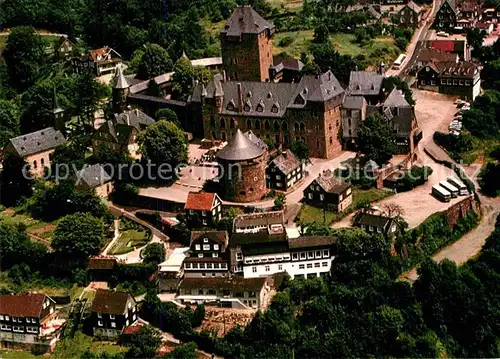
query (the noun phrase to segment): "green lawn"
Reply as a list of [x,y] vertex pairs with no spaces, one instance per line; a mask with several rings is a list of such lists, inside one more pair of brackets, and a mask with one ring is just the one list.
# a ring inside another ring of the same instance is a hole
[[51,223],[47,223],[33,218],[28,214],[21,213],[17,213],[11,210],[5,210],[0,213],[0,221],[9,224],[16,226],[20,224],[24,225],[26,227],[26,231],[49,242],[52,240],[53,235],[57,221]]
[[134,250],[134,247],[139,247],[144,245],[149,242],[148,232],[144,231],[132,230],[126,230],[120,234],[120,236],[109,252],[109,254],[116,255],[120,254],[124,254]]
[[354,211],[360,203],[363,203],[367,201],[376,202],[394,194],[393,190],[381,189],[377,189],[361,190],[353,187],[353,202],[344,212],[338,213],[327,211],[323,212],[321,208],[316,207],[305,204],[303,204],[297,217],[302,223],[319,222],[323,222],[325,219],[325,223],[330,224],[338,221]]
[[[377,66],[380,62],[391,63],[395,60],[400,52],[394,44],[394,38],[387,36],[380,36],[368,42],[362,46],[354,41],[354,35],[345,33],[330,34],[330,38],[334,46],[340,54],[354,57],[363,55],[368,66]],[[313,38],[314,30],[305,30],[301,31],[275,33],[273,40],[275,54],[285,52],[290,55],[298,58],[302,52],[309,53],[309,46]],[[280,46],[280,40],[286,37],[291,37],[294,41],[286,46]]]
[[58,342],[54,351],[50,358],[59,359],[80,359],[83,354],[87,351],[100,354],[105,353],[116,354],[114,353],[124,352],[126,348],[115,344],[114,342],[98,341],[94,341],[92,337],[79,332],[77,332],[73,338],[66,338]]
[[43,358],[43,356],[36,356],[31,353],[27,351],[15,350],[0,350],[0,358],[5,359],[28,359]]
[[0,51],[4,49],[6,45],[8,37],[9,36],[3,35],[1,35],[0,38]]

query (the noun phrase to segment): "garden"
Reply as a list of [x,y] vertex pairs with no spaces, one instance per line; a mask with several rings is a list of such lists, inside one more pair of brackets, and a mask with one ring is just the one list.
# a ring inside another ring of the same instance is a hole
[[120,220],[120,233],[119,237],[116,242],[113,246],[108,252],[108,254],[115,255],[125,254],[130,252],[149,243],[152,237],[151,231],[140,225],[123,217]]

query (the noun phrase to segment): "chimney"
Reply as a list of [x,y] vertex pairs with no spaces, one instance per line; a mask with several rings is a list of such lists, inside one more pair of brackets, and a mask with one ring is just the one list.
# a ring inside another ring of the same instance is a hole
[[243,96],[242,87],[241,83],[237,83],[238,99],[238,112],[240,112],[240,114],[243,110]]

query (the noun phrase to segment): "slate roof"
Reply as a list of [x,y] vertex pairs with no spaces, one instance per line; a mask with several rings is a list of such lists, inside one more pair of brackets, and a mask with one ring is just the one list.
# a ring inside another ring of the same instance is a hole
[[373,7],[373,5],[369,5],[367,8],[368,13],[375,19],[378,20],[382,17],[382,14]]
[[240,292],[246,291],[260,291],[264,286],[267,280],[265,277],[251,278],[244,279],[244,278],[236,276],[230,277],[204,277],[200,278],[194,277],[185,277],[180,284],[180,289],[200,289],[198,288],[221,290],[231,290]]
[[261,148],[267,151],[268,149],[268,145],[251,131],[250,129],[249,131],[248,131],[244,133],[246,137],[247,137],[255,144]]
[[190,243],[192,243],[196,240],[201,237],[205,238],[205,237],[223,246],[226,247],[228,243],[228,233],[225,231],[218,231],[212,230],[210,231],[192,231],[191,234]]
[[287,237],[286,233],[270,234],[266,231],[261,231],[253,233],[233,233],[230,240],[230,246],[232,247],[250,245],[262,245],[266,243],[283,242],[287,242]]
[[[344,94],[345,92],[340,83],[330,70],[323,74],[317,75],[305,75],[298,84],[291,98],[289,105],[289,107],[305,107],[296,101],[299,95],[303,97],[306,102],[318,102],[323,103],[329,100]],[[339,98],[341,102],[343,98]]]
[[233,221],[233,227],[236,231],[237,228],[245,228],[253,226],[259,227],[262,226],[267,226],[275,224],[284,224],[284,215],[283,211],[273,211],[269,212],[261,212],[248,214],[244,214],[236,216]]
[[275,26],[267,21],[249,6],[237,6],[234,10],[231,16],[227,21],[219,34],[231,37],[238,37],[244,34],[258,34],[266,30],[274,31]]
[[116,72],[115,73],[115,77],[116,83],[114,87],[116,89],[123,89],[131,87],[126,78],[123,74],[122,71],[121,66],[117,66]]
[[202,192],[189,192],[185,205],[184,210],[200,210],[211,211],[217,194],[216,193]]
[[350,74],[349,85],[345,92],[349,95],[359,95],[363,96],[370,95],[378,95],[381,91],[384,77],[376,72],[358,71],[352,71]]
[[126,292],[116,291],[112,291],[104,289],[97,289],[95,297],[92,303],[92,312],[102,313],[106,314],[123,315],[127,307],[127,301],[130,295]]
[[273,68],[275,68],[277,72],[284,70],[284,69],[296,71],[301,71],[304,65],[300,60],[288,57],[278,56],[274,56],[273,59]]
[[436,64],[439,70],[439,74],[440,78],[454,78],[473,79],[475,73],[478,68],[474,63],[470,62],[458,62],[460,63],[452,62],[442,62]]
[[129,143],[130,137],[133,131],[134,127],[123,124],[117,124],[112,121],[107,121],[96,131],[94,135],[94,139],[103,140],[100,136],[103,133],[107,133],[111,135],[113,142],[125,145]]
[[325,192],[330,193],[341,194],[351,186],[351,184],[335,177],[331,171],[326,171],[326,173],[320,175],[314,180]]
[[135,127],[139,132],[146,127],[155,123],[155,120],[141,111],[137,109],[130,110],[126,111],[119,114],[114,114],[115,122],[119,124],[123,124]]
[[77,183],[85,183],[88,187],[93,188],[97,187],[106,183],[110,182],[112,179],[100,164],[96,164],[84,167],[76,173]]
[[425,49],[424,47],[418,54],[417,61],[419,61],[425,63],[433,61],[439,62],[444,61],[455,61],[456,63],[457,55],[458,54],[448,52],[444,52],[430,48]]
[[287,150],[276,157],[270,162],[274,165],[285,175],[287,175],[301,165],[301,161],[289,150]]
[[410,106],[402,94],[401,91],[394,87],[385,100],[383,104],[383,106],[390,107],[410,107]]
[[345,96],[344,99],[342,106],[347,109],[356,109],[361,110],[365,105],[366,107],[366,101],[363,96]]
[[372,226],[378,228],[385,228],[389,222],[390,223],[393,219],[393,218],[380,215],[377,215],[369,213],[361,213],[356,220],[356,225],[358,226],[363,225],[368,226]]
[[58,146],[66,143],[66,139],[59,130],[55,130],[52,126],[44,129],[10,139],[10,142],[17,153],[20,157],[24,157],[56,148]]
[[337,242],[337,237],[331,236],[302,236],[294,239],[289,239],[289,248],[292,249],[310,248],[317,247],[321,247],[330,246]]
[[255,144],[238,129],[232,141],[216,154],[216,158],[231,161],[239,161],[250,160],[262,156],[266,151],[260,147]]
[[39,318],[41,314],[46,296],[45,294],[37,293],[25,293],[20,295],[0,295],[0,314],[5,315],[12,317],[35,317]]

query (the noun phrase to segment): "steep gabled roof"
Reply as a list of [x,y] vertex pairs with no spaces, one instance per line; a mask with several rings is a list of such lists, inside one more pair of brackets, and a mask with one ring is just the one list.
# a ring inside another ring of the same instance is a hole
[[185,205],[185,210],[200,210],[211,211],[215,200],[218,197],[216,193],[202,192],[189,192]]
[[228,240],[228,235],[227,231],[220,231],[212,230],[210,231],[192,231],[191,233],[190,244],[191,244],[200,237],[207,238],[212,241],[221,245],[223,250],[224,251],[228,244],[229,238]]
[[116,83],[114,87],[116,89],[123,89],[131,87],[126,78],[123,74],[122,71],[121,66],[117,66],[115,74],[115,77]]
[[258,34],[266,30],[274,30],[275,26],[267,21],[249,6],[237,6],[234,10],[231,16],[225,24],[220,33],[222,35],[233,37],[238,37],[244,34]]
[[383,106],[388,107],[410,107],[410,106],[402,94],[401,91],[394,87],[385,100],[383,104]]
[[232,161],[239,161],[250,160],[262,156],[266,151],[252,142],[249,138],[242,133],[240,129],[238,129],[232,141],[216,154],[216,158],[220,159]]
[[97,289],[95,297],[92,303],[92,312],[108,314],[120,315],[124,314],[124,313],[127,308],[127,303],[129,296],[133,299],[128,292],[112,291],[104,289]]
[[111,181],[112,179],[100,164],[96,164],[84,167],[79,171],[76,174],[77,183],[85,183],[88,187],[93,188],[102,185]]
[[375,72],[359,71],[352,71],[350,74],[349,84],[346,91],[348,95],[356,95],[360,96],[373,95],[378,95],[381,91],[384,77],[380,74]]
[[262,212],[246,214],[242,214],[235,217],[233,221],[233,227],[234,231],[240,228],[255,227],[275,225],[284,225],[284,211],[272,211],[270,212]]
[[119,114],[114,115],[117,124],[122,124],[135,127],[139,132],[146,127],[151,125],[155,123],[155,120],[141,111],[137,109],[132,109],[134,110],[125,111]]
[[0,295],[0,314],[9,316],[14,317],[40,317],[43,308],[43,304],[47,295],[39,293],[26,293],[19,295]]
[[93,138],[99,140],[103,140],[102,135],[106,133],[110,135],[113,140],[113,142],[121,144],[128,144],[131,136],[134,130],[134,127],[123,124],[115,123],[112,121],[107,121],[94,133]]
[[301,161],[290,151],[288,150],[279,155],[272,160],[271,163],[275,165],[284,175],[287,175],[301,165]]
[[325,192],[329,193],[333,193],[340,194],[342,193],[352,185],[345,181],[336,178],[334,174],[330,171],[325,171],[324,173],[319,175],[313,182],[317,183]]
[[37,153],[53,149],[60,145],[65,144],[66,140],[60,131],[56,130],[52,127],[50,127],[34,132],[16,137],[11,139],[10,142],[17,153],[21,157],[25,157]]
[[419,14],[422,10],[422,8],[418,5],[412,1],[410,1],[406,6],[416,13],[417,14]]

